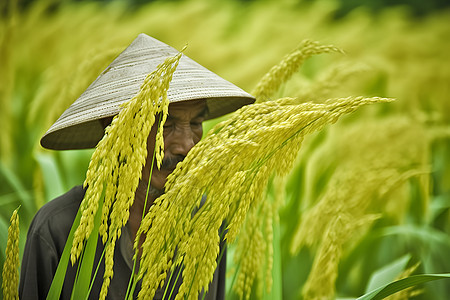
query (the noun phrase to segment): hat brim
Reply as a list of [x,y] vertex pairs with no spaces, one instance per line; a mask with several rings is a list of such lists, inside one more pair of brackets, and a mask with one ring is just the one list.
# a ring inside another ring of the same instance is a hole
[[[85,149],[94,148],[104,135],[104,127],[102,119],[115,116],[115,114],[110,115],[106,115],[94,119],[70,126],[68,126],[52,132],[47,132],[42,138],[40,142],[44,148],[56,150]],[[250,99],[245,103],[242,98],[228,97],[224,98],[214,98],[206,99],[208,110],[204,120],[213,119],[234,111],[245,105],[251,104],[254,102]],[[226,106],[224,104],[226,100]]]
[[[101,119],[119,114],[121,104],[133,98],[138,92],[146,76],[155,70],[157,66],[169,56],[177,55],[178,51],[171,47],[159,41],[144,34],[140,34],[100,75],[72,105],[66,110],[41,139],[41,145],[45,148],[58,150],[73,149],[84,149],[94,147],[103,136],[104,130]],[[227,114],[255,101],[253,96],[200,65],[185,55],[183,55],[173,76],[168,92],[169,103],[203,99],[207,101],[208,113],[205,119],[211,119]]]

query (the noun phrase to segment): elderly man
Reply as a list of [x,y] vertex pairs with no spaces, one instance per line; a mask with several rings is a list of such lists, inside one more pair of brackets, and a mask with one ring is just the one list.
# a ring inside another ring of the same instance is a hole
[[[175,49],[144,34],[140,34],[102,73],[88,88],[62,115],[43,137],[41,143],[43,147],[58,150],[92,148],[102,138],[105,128],[119,111],[121,104],[130,99],[136,94],[146,75],[151,72],[167,57],[177,53]],[[255,100],[252,96],[203,67],[187,57],[183,55],[168,90],[169,114],[164,126],[164,139],[165,157],[160,169],[154,167],[150,180],[150,203],[163,193],[167,176],[174,170],[177,163],[183,160],[192,147],[200,141],[203,133],[202,122],[231,112]],[[51,201],[42,207],[35,216],[29,229],[22,264],[19,293],[21,299],[45,299],[49,289],[74,219],[85,193],[82,187],[78,186],[58,198]],[[132,269],[133,241],[141,221],[149,177],[153,150],[155,145],[156,125],[152,128],[148,141],[148,158],[143,170],[142,178],[136,191],[135,200],[130,210],[130,218],[116,247],[114,257],[114,273],[106,299],[124,299]],[[217,268],[205,299],[224,299],[225,267],[227,261],[223,258]],[[77,268],[77,265],[68,267],[61,295],[61,299],[70,299],[73,284]],[[102,262],[90,293],[90,299],[97,299],[101,288],[104,265]],[[94,266],[100,261],[104,245],[99,241]],[[179,278],[176,282],[175,277],[167,284],[177,290],[181,283]],[[162,299],[163,289],[156,292],[155,299]]]

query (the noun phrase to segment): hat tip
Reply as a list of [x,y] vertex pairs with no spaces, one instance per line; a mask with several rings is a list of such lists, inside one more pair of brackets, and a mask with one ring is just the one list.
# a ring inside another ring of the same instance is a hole
[[138,33],[138,38],[143,38],[146,37],[144,38],[150,37],[148,35],[144,33],[140,33],[139,35]]

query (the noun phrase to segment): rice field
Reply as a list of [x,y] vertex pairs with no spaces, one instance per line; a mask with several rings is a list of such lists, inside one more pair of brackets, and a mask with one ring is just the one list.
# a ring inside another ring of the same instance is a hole
[[[356,96],[394,98],[394,102],[373,104],[341,117],[338,121],[306,136],[286,177],[273,176],[261,191],[265,198],[259,215],[249,213],[243,228],[235,243],[229,245],[227,288],[227,299],[354,299],[382,285],[407,276],[421,274],[441,274],[450,272],[450,87],[450,9],[441,9],[421,15],[413,14],[409,5],[387,7],[374,11],[365,5],[341,14],[342,4],[333,0],[310,1],[157,1],[132,7],[120,1],[102,2],[84,2],[37,0],[25,6],[11,0],[0,5],[0,240],[0,264],[4,264],[9,222],[14,210],[19,207],[20,228],[19,245],[21,254],[25,245],[26,231],[35,213],[43,204],[84,181],[92,150],[48,151],[39,146],[39,139],[58,117],[141,31],[181,50],[187,44],[184,53],[204,66],[249,92],[254,91],[263,76],[306,39],[337,47],[344,51],[318,54],[306,59],[271,95],[269,100],[295,96],[299,103],[325,104],[330,99]],[[450,279],[442,279],[398,292],[389,299],[446,299],[450,293]],[[204,123],[205,133],[220,121],[226,121],[229,117]],[[256,235],[246,233],[247,228],[258,231]]]

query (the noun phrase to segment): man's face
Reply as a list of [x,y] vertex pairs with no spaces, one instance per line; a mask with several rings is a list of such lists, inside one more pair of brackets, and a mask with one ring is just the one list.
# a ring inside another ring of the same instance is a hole
[[[203,133],[202,123],[204,120],[207,107],[205,99],[196,101],[188,101],[175,103],[171,103],[168,110],[169,112],[167,119],[164,125],[164,158],[160,170],[156,166],[156,160],[154,164],[151,180],[151,186],[155,189],[162,191],[168,175],[173,172],[177,163],[183,160],[192,147],[200,141]],[[156,132],[156,123],[150,133],[147,146],[148,152],[146,164],[143,170],[143,183],[148,185],[148,178],[151,166],[151,160],[153,156]]]

